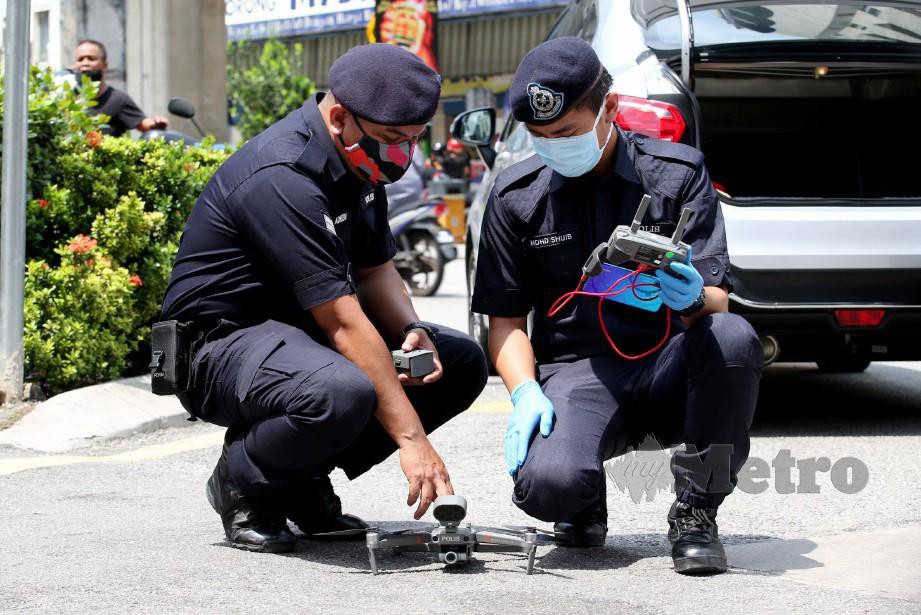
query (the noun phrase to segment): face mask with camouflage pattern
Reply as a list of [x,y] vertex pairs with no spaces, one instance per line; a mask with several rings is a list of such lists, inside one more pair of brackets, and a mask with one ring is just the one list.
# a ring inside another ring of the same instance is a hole
[[356,122],[363,135],[358,142],[350,146],[346,145],[340,133],[339,139],[350,161],[370,183],[377,185],[385,185],[395,182],[403,176],[411,163],[415,144],[413,140],[392,144],[382,143],[369,136],[359,122],[358,117],[353,114]]

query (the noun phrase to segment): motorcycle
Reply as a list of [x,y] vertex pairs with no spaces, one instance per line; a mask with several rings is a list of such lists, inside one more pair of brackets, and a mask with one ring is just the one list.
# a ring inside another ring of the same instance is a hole
[[446,263],[456,258],[457,254],[452,234],[437,223],[437,217],[444,213],[445,205],[440,199],[433,199],[395,208],[388,212],[388,221],[393,235],[396,240],[398,250],[393,260],[396,268],[414,296],[430,296],[436,293],[442,282]]
[[[196,111],[193,103],[185,99],[178,97],[170,98],[167,108],[170,113],[178,117],[189,119],[204,139],[205,134],[194,118]],[[154,129],[142,134],[140,138],[145,140],[161,138],[168,142],[181,142],[186,146],[198,144],[200,140],[178,131],[167,129]],[[222,149],[222,145],[214,149]]]

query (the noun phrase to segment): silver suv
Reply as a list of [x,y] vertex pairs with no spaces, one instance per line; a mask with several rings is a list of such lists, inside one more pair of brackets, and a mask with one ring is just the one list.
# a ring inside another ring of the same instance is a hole
[[[625,129],[693,145],[704,152],[711,177],[720,195],[732,267],[731,310],[746,317],[761,335],[766,361],[814,361],[826,371],[860,372],[874,360],[918,360],[921,356],[921,122],[916,116],[921,106],[921,1],[837,2],[694,0],[576,0],[569,5],[547,37],[579,36],[591,43],[613,78],[621,103],[617,123]],[[466,244],[468,296],[474,279],[482,214],[497,172],[533,154],[528,131],[510,117],[496,139],[495,112],[486,109],[464,112],[451,127],[455,136],[477,147],[488,169],[469,211]],[[470,312],[470,332],[486,347],[488,319]]]

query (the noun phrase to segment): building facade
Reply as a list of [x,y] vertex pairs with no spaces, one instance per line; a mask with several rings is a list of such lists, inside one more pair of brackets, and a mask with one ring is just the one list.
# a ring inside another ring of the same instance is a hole
[[[80,39],[93,39],[102,42],[107,48],[108,71],[106,79],[111,85],[128,93],[148,115],[167,115],[167,103],[172,96],[188,98],[197,108],[196,119],[203,128],[221,140],[227,138],[225,5],[222,0],[31,0],[30,51],[32,63],[59,70],[72,65],[74,50]],[[196,130],[187,120],[171,117],[173,128],[196,136]],[[0,4],[0,16],[5,24],[6,1]]]
[[[433,120],[432,140],[444,142],[452,119],[465,109],[486,106],[495,106],[501,119],[505,113],[505,96],[517,65],[525,53],[544,40],[568,0],[439,0],[437,35],[438,64],[444,81],[440,110]],[[263,41],[269,37],[277,37],[292,48],[299,43],[304,49],[296,60],[297,68],[321,87],[325,86],[327,71],[332,62],[349,48],[368,42],[367,26],[374,12],[375,0],[225,0],[228,40]],[[258,46],[251,54],[234,56],[231,61],[246,64],[256,61]]]

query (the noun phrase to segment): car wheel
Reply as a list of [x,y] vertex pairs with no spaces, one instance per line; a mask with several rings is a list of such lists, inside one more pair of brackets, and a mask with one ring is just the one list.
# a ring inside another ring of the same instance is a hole
[[872,361],[862,357],[856,357],[846,356],[844,357],[829,357],[817,360],[816,362],[820,371],[827,373],[860,373],[866,370]]
[[475,313],[471,310],[472,298],[472,292],[476,271],[475,260],[467,259],[467,295],[468,317],[468,332],[482,347],[487,359],[488,370],[491,375],[496,375],[496,371],[490,359],[488,344],[488,321],[485,315]]

